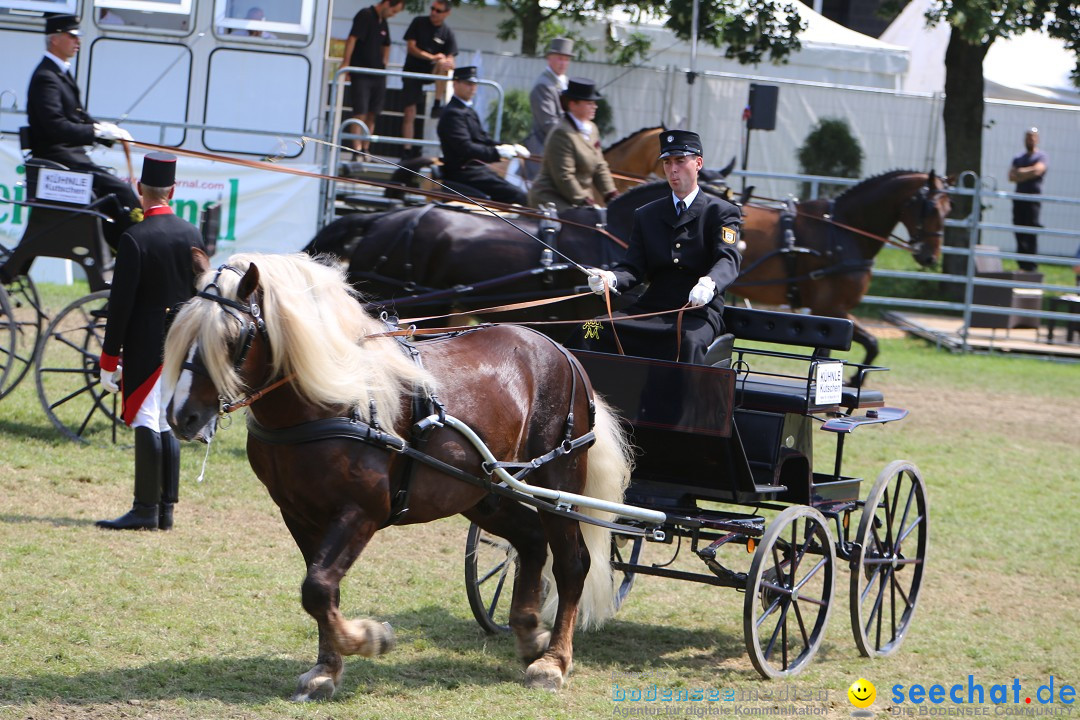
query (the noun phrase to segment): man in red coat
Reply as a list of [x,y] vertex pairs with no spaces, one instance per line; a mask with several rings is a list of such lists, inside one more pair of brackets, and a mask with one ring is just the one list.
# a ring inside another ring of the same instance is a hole
[[179,443],[168,428],[160,387],[161,359],[166,332],[180,305],[195,294],[191,249],[206,249],[197,228],[175,216],[169,204],[175,187],[176,156],[158,151],[145,156],[139,187],[144,219],[121,235],[110,293],[107,324],[100,363],[100,381],[108,392],[123,390],[123,420],[135,429],[135,464],[134,503],[130,511],[117,519],[98,521],[97,526],[109,529],[171,529],[179,482]]

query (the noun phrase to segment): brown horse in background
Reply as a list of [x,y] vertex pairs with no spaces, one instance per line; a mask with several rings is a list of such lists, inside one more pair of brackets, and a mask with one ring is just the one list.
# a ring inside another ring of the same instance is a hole
[[[783,209],[752,204],[743,207],[742,239],[744,243],[741,277],[729,290],[732,294],[765,304],[808,308],[812,314],[851,319],[854,324],[854,340],[866,349],[865,363],[870,364],[879,352],[876,339],[851,314],[869,288],[874,258],[886,243],[903,246],[922,267],[932,265],[939,257],[945,221],[952,209],[945,182],[934,174],[899,169],[873,177],[853,186],[833,201],[820,199],[797,203],[792,227],[794,244],[789,247],[784,241]],[[898,223],[902,223],[908,231],[909,241],[891,240],[890,235]]]
[[[614,581],[610,564],[610,531],[570,516],[527,507],[514,496],[495,493],[491,476],[497,463],[523,463],[530,486],[551,491],[541,497],[570,497],[567,492],[619,503],[629,478],[629,448],[616,419],[593,392],[577,359],[544,335],[516,326],[487,327],[414,344],[387,335],[387,326],[365,312],[340,272],[302,255],[237,255],[215,272],[206,270],[206,256],[199,257],[201,292],[181,309],[166,340],[163,374],[168,420],[178,436],[189,440],[212,425],[225,400],[249,406],[247,453],[253,470],[266,487],[301,552],[306,573],[301,588],[302,606],[319,624],[317,665],[300,677],[294,700],[328,698],[340,687],[344,655],[381,655],[393,646],[393,632],[385,622],[346,619],[339,610],[340,582],[376,532],[388,525],[423,523],[459,513],[513,545],[519,558],[509,616],[528,686],[556,691],[572,670],[574,625],[598,624],[614,613]],[[542,574],[549,548],[558,601],[550,634],[541,622]],[[584,513],[611,520],[611,514],[581,508]]]

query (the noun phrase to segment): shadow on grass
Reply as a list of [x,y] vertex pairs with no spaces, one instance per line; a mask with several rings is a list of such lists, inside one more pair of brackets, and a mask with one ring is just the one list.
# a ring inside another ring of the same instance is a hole
[[0,420],[0,433],[26,439],[32,439],[39,440],[54,446],[65,446],[70,445],[71,441],[61,435],[43,415],[43,424],[14,421],[8,419]]
[[0,514],[0,524],[4,523],[17,524],[41,524],[50,525],[54,527],[69,527],[88,526],[93,525],[94,521],[87,519],[79,519],[67,517],[50,517],[10,514]]

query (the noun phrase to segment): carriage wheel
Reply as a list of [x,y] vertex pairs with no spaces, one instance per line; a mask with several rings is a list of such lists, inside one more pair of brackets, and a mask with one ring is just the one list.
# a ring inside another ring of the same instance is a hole
[[819,648],[831,608],[836,568],[835,549],[824,518],[819,511],[807,506],[794,506],[786,509],[769,524],[755,553],[748,576],[744,607],[744,633],[747,650],[753,665],[764,678],[775,678],[790,676],[801,672]]
[[6,288],[10,308],[0,308],[11,321],[15,335],[12,344],[2,344],[7,342],[6,336],[0,343],[0,364],[8,364],[11,372],[5,377],[0,376],[0,399],[12,391],[27,373],[33,362],[35,352],[46,316],[43,310],[35,284],[28,276],[17,276]]
[[878,477],[865,503],[857,534],[858,553],[852,564],[850,591],[850,608],[852,628],[857,646],[864,657],[889,656],[898,649],[904,638],[916,608],[928,546],[928,519],[925,486],[918,468],[906,461],[895,461],[887,466]]
[[509,610],[517,564],[517,553],[508,541],[483,531],[477,524],[471,523],[467,537],[465,559],[465,571],[466,591],[470,607],[477,622],[489,634],[509,633]]
[[120,396],[108,393],[99,385],[99,362],[107,314],[108,291],[100,291],[76,300],[61,311],[49,325],[43,337],[36,361],[36,375],[39,397],[46,414],[57,429],[70,439],[86,443],[113,444],[130,442],[130,433],[120,420],[121,402]]
[[[509,633],[509,609],[517,567],[517,553],[508,541],[486,532],[472,522],[467,538],[465,560],[466,591],[472,613],[479,624],[488,634]],[[635,575],[632,571],[623,571],[617,578],[619,585],[616,590],[615,605],[618,611],[633,586]],[[638,563],[643,540],[635,536],[630,545],[627,562]],[[612,546],[612,559],[622,561],[625,548],[620,548],[613,537]]]
[[0,397],[5,394],[4,389],[14,387],[14,382],[8,384],[8,378],[12,376],[12,372],[16,362],[17,328],[6,291],[0,285]]

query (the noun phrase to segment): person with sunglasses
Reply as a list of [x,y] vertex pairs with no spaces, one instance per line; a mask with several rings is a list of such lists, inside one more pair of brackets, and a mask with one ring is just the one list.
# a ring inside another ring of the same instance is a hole
[[[405,72],[445,75],[455,68],[455,57],[458,52],[455,35],[446,22],[451,10],[450,0],[433,0],[428,16],[417,16],[411,22],[404,36],[407,47],[407,55],[403,68]],[[415,120],[418,106],[423,96],[423,88],[427,83],[422,80],[403,78],[403,115],[401,137],[411,139],[415,137]],[[448,83],[444,81],[436,84],[436,96],[431,109],[431,118],[437,118],[441,113],[442,101],[446,94]],[[407,144],[404,148],[406,158],[420,153]]]

